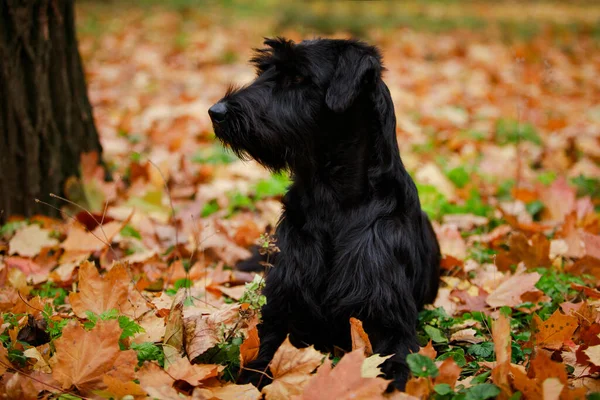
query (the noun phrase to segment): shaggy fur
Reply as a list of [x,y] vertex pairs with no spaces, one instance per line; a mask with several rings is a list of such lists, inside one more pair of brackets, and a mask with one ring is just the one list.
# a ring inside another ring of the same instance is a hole
[[[361,319],[376,354],[396,354],[382,365],[383,372],[400,390],[404,387],[409,373],[405,355],[418,350],[416,330],[418,312],[425,303],[434,301],[438,288],[440,253],[436,238],[428,219],[421,209],[415,184],[403,166],[399,153],[393,104],[388,88],[381,78],[383,67],[378,49],[358,41],[319,39],[297,43],[279,38],[265,40],[266,48],[258,50],[252,61],[259,75],[252,84],[239,90],[232,90],[209,110],[217,137],[240,156],[253,158],[270,170],[290,170],[293,182],[283,200],[284,210],[276,231],[277,243],[281,251],[267,274],[264,293],[267,298],[259,327],[260,349],[258,357],[247,368],[266,371],[275,352],[289,333],[292,344],[301,348],[312,344],[321,351],[332,351],[336,347],[347,350],[351,348],[349,317]],[[262,385],[267,383],[265,375],[245,370],[239,380]]]

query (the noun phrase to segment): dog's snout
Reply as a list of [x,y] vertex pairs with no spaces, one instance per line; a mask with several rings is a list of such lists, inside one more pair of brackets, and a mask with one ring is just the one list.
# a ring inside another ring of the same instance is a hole
[[219,102],[215,104],[208,110],[209,115],[211,119],[214,123],[220,123],[224,121],[226,117],[227,113],[227,107],[226,103],[223,102]]

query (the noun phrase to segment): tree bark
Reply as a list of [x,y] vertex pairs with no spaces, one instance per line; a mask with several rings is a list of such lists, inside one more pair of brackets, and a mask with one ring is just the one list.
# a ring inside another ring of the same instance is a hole
[[49,193],[62,194],[64,181],[70,176],[79,175],[80,153],[102,150],[94,123],[76,38],[74,0],[0,0],[0,222],[13,215],[31,216],[38,213],[55,216],[59,213],[52,208],[35,202],[36,197],[56,206],[55,199],[49,197]]

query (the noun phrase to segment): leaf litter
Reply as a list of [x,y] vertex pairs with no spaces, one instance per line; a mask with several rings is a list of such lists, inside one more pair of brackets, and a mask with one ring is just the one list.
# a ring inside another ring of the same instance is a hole
[[[360,320],[349,321],[348,332],[354,350],[341,357],[283,343],[270,366],[273,381],[262,390],[236,383],[238,371],[257,356],[262,277],[233,271],[231,266],[251,253],[247,249],[278,221],[281,197],[290,178],[270,174],[254,162],[240,162],[216,142],[205,110],[225,92],[228,83],[246,83],[254,76],[245,59],[275,25],[271,18],[255,23],[249,15],[234,26],[222,26],[200,10],[174,11],[161,7],[160,18],[132,6],[105,7],[83,4],[78,5],[80,51],[84,60],[95,119],[104,148],[103,159],[113,168],[113,180],[107,183],[96,153],[81,156],[82,178],[66,182],[65,220],[39,217],[9,220],[0,230],[0,395],[7,398],[65,397],[108,398],[304,399],[361,398],[512,399],[576,399],[600,391],[600,120],[593,72],[600,64],[593,36],[587,31],[569,31],[553,25],[532,37],[508,41],[492,29],[463,29],[434,33],[412,27],[369,30],[368,38],[381,47],[387,64],[386,80],[394,97],[403,161],[416,180],[422,204],[434,222],[443,253],[442,287],[436,303],[420,313],[418,330],[421,352],[408,356],[411,375],[405,393],[386,393],[388,382],[379,373],[386,356],[375,354]],[[553,4],[555,14],[579,21],[599,11]],[[100,35],[91,29],[93,20],[114,24]],[[503,5],[490,5],[482,15],[507,14]],[[297,39],[304,36],[290,27],[283,33]],[[423,6],[428,13],[437,6]]]

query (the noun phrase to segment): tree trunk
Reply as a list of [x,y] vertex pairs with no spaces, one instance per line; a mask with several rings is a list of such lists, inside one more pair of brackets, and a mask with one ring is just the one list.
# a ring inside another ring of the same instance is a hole
[[93,119],[91,107],[87,95],[85,79],[76,39],[74,0],[0,0],[0,222],[12,215],[30,216],[38,213],[55,216],[59,213],[50,207],[35,202],[36,197],[56,206],[55,199],[49,197],[49,193],[62,194],[64,181],[70,176],[79,175],[80,153],[90,151],[101,152],[101,147]]

